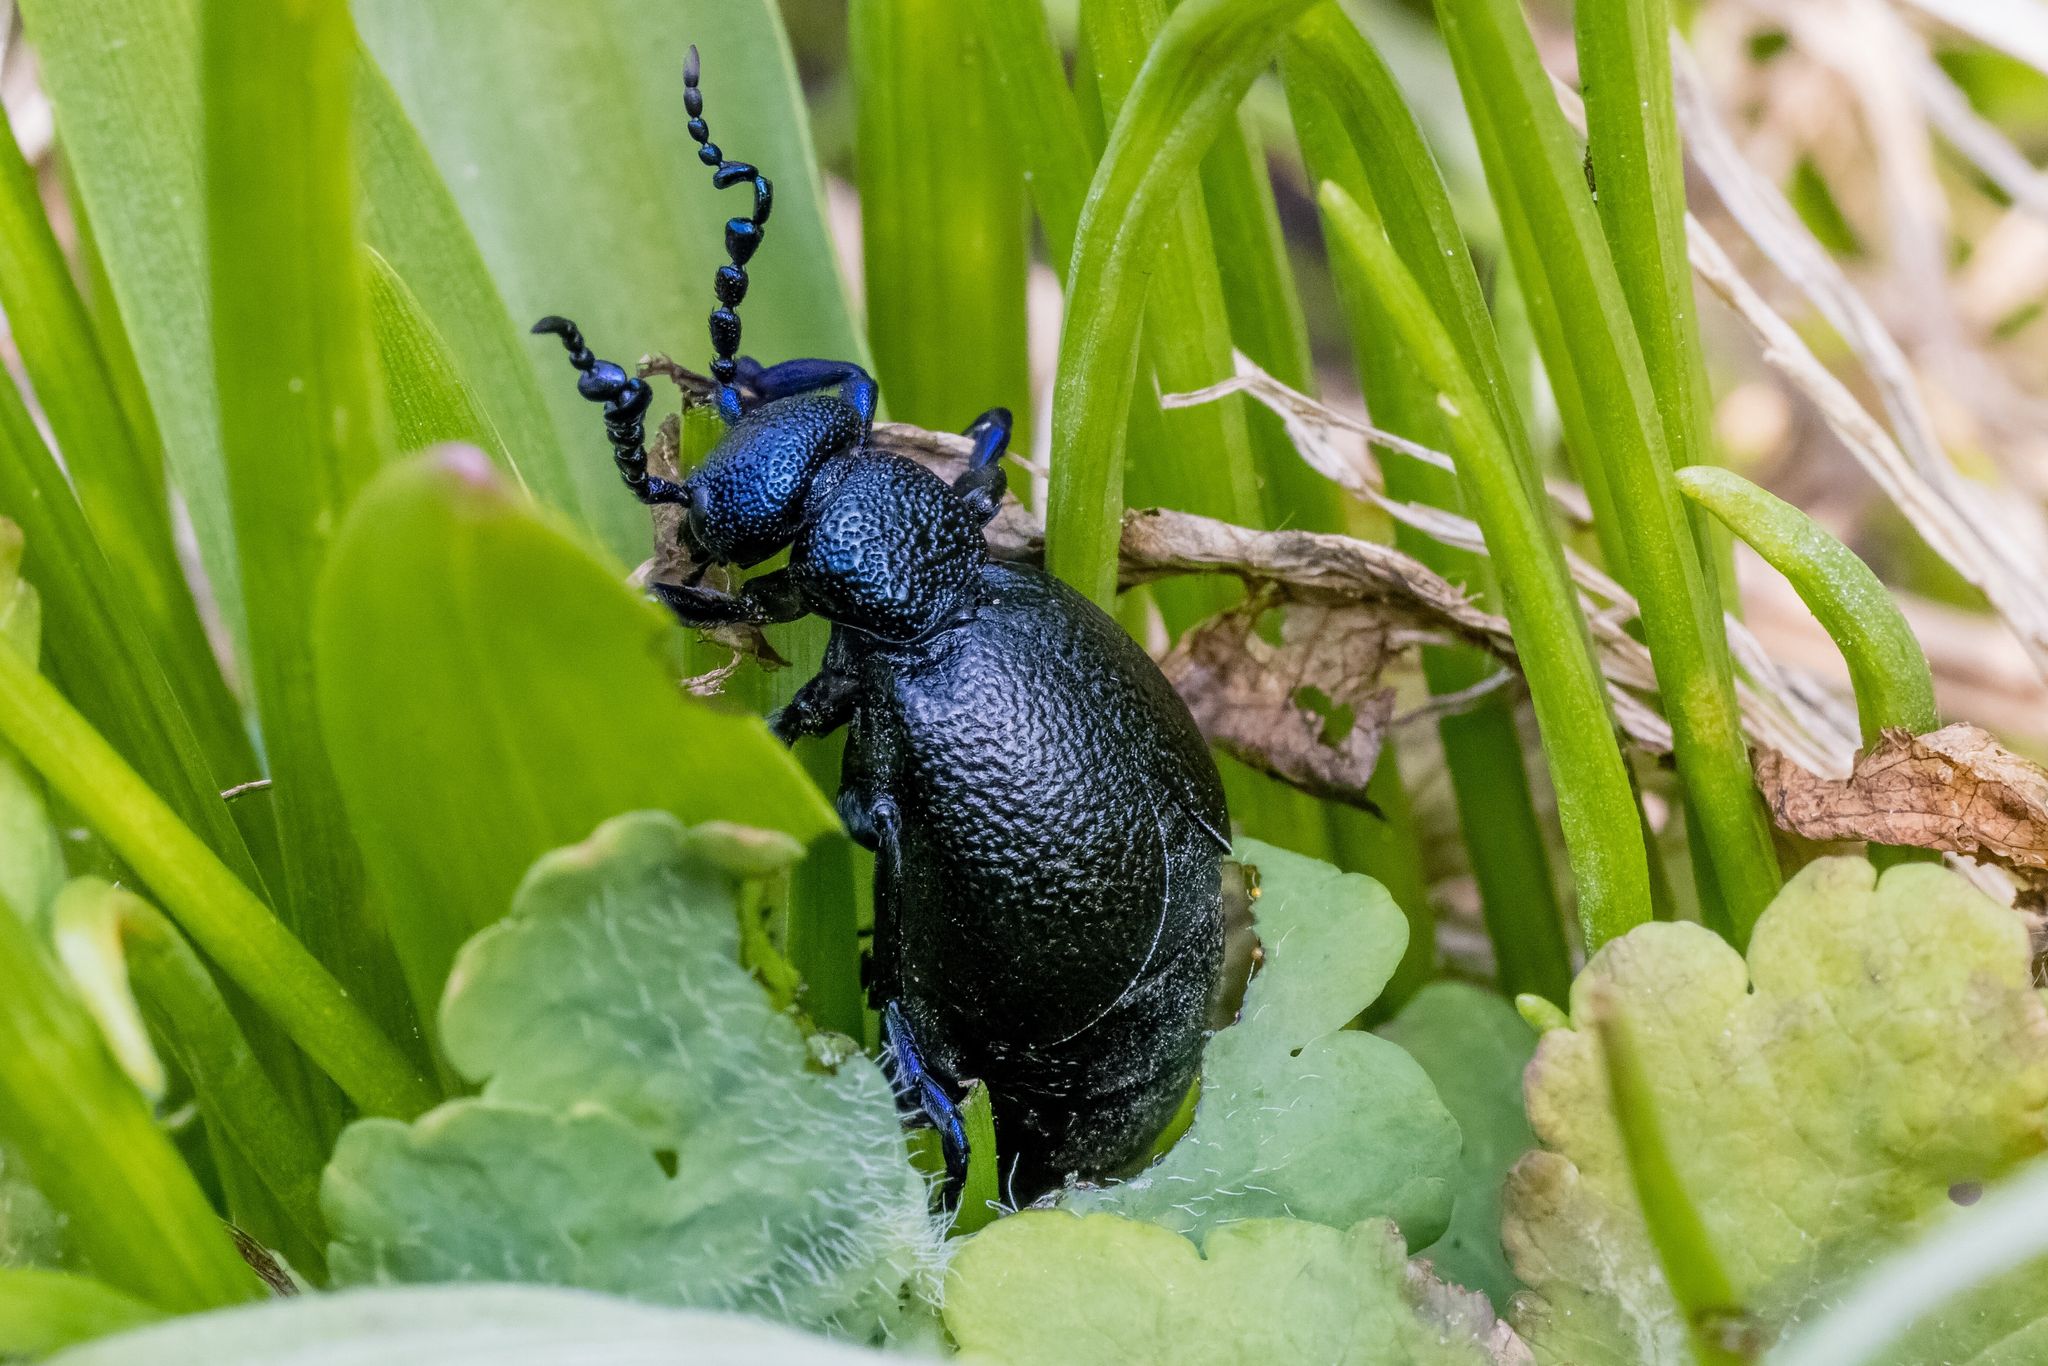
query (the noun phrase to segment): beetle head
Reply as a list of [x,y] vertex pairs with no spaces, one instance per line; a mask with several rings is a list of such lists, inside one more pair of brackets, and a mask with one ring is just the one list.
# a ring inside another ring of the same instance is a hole
[[805,503],[813,476],[829,456],[859,444],[864,425],[857,410],[834,395],[810,394],[769,401],[743,415],[683,483],[688,499],[680,535],[694,558],[749,568],[790,545],[802,523]]

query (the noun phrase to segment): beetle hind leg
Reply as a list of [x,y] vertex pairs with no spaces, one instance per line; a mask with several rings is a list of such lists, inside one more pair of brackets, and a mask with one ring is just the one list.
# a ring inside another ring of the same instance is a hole
[[962,1112],[944,1085],[928,1070],[898,1001],[890,1000],[883,1009],[884,1065],[907,1120],[937,1129],[946,1166],[948,1197],[958,1192],[967,1175],[968,1143]]

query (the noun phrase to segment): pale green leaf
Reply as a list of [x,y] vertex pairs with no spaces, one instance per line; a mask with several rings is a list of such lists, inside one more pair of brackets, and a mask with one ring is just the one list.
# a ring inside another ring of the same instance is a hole
[[1953,873],[1931,865],[1901,865],[1879,877],[1865,860],[1835,858],[1809,865],[1763,913],[1745,960],[1717,936],[1693,924],[1644,925],[1601,951],[1573,986],[1573,1027],[1544,1034],[1529,1072],[1528,1114],[1546,1148],[1525,1158],[1509,1181],[1504,1235],[1517,1273],[1537,1292],[1516,1315],[1543,1360],[1578,1363],[1686,1360],[1686,1333],[1641,1222],[1612,1114],[1596,1036],[1586,1025],[1595,995],[1625,1027],[1650,1079],[1664,1143],[1742,1304],[1767,1340],[1814,1310],[1844,1282],[1946,1211],[1955,1192],[1994,1180],[2048,1148],[2048,1008],[2032,982],[2026,926]]
[[1434,1241],[1449,1220],[1459,1147],[1458,1128],[1415,1061],[1393,1042],[1343,1027],[1374,1000],[1400,960],[1406,941],[1406,920],[1378,882],[1254,841],[1242,840],[1234,856],[1257,867],[1261,891],[1253,910],[1266,962],[1249,987],[1239,1021],[1210,1039],[1203,1060],[1201,1095],[1190,1130],[1164,1157],[1129,1182],[1071,1192],[1065,1203],[1077,1211],[1114,1211],[1193,1235],[1244,1219],[1284,1215],[1344,1229],[1371,1216],[1392,1218],[1416,1249]]
[[1526,1360],[1526,1354],[1480,1296],[1443,1287],[1407,1265],[1400,1232],[1384,1220],[1363,1222],[1346,1231],[1287,1219],[1257,1219],[1209,1232],[1204,1248],[1155,1225],[1108,1216],[1028,1211],[999,1222],[964,1243],[948,1271],[945,1324],[969,1361],[1028,1366],[1118,1366],[1132,1362],[1170,1362],[1178,1366],[1259,1366],[1279,1362],[1312,1362],[1338,1366],[1465,1366]]
[[855,1056],[828,1070],[816,1064],[795,1021],[771,1008],[759,984],[737,964],[737,878],[759,874],[764,854],[788,864],[796,849],[788,838],[712,825],[686,831],[672,816],[647,811],[606,822],[586,843],[551,854],[533,868],[508,918],[467,945],[451,976],[441,1018],[449,1058],[484,1091],[434,1110],[413,1125],[367,1120],[345,1132],[323,1186],[337,1282],[513,1279],[567,1284],[675,1304],[748,1310],[865,1339],[895,1321],[902,1291],[934,1249],[924,1181],[909,1166],[890,1089],[873,1063]]
[[1450,1227],[1425,1255],[1447,1281],[1485,1292],[1503,1310],[1520,1284],[1509,1269],[1499,1236],[1502,1188],[1511,1166],[1536,1143],[1522,1104],[1522,1078],[1537,1038],[1504,998],[1469,984],[1444,981],[1425,987],[1379,1034],[1403,1046],[1422,1066],[1463,1133],[1463,1144]]

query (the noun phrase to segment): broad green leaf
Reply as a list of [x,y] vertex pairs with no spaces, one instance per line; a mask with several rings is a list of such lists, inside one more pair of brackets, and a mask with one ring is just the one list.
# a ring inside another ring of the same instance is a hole
[[1346,1231],[1289,1219],[1256,1219],[1209,1232],[1204,1248],[1155,1225],[1098,1214],[1080,1218],[1054,1211],[1028,1211],[1001,1221],[964,1243],[948,1269],[945,1322],[966,1361],[1037,1366],[1171,1362],[1178,1366],[1261,1366],[1274,1362],[1313,1362],[1339,1366],[1465,1366],[1527,1360],[1525,1352],[1480,1296],[1437,1284],[1409,1268],[1399,1231],[1384,1220],[1362,1222]]
[[0,1255],[0,1359],[41,1356],[84,1341],[154,1322],[164,1316],[161,1311],[86,1276],[42,1269],[8,1269]]
[[1522,1074],[1535,1049],[1536,1036],[1504,998],[1465,983],[1439,982],[1424,988],[1379,1034],[1401,1045],[1422,1066],[1464,1135],[1450,1228],[1427,1252],[1427,1259],[1446,1280],[1483,1292],[1503,1310],[1520,1285],[1509,1268],[1499,1235],[1502,1190],[1510,1168],[1536,1144],[1522,1104]]
[[259,1362],[267,1366],[552,1366],[571,1360],[609,1366],[654,1366],[658,1363],[772,1363],[776,1366],[854,1366],[888,1359],[879,1354],[736,1315],[659,1308],[581,1291],[535,1286],[435,1286],[387,1288],[295,1297],[239,1310],[185,1317],[85,1345],[51,1359],[49,1366],[229,1366]]
[[4,1144],[0,1144],[0,1268],[59,1265],[64,1259],[67,1245],[63,1220],[23,1170],[21,1158]]
[[330,1260],[338,1282],[488,1279],[555,1282],[675,1304],[747,1310],[866,1339],[896,1318],[900,1294],[934,1249],[925,1184],[909,1165],[890,1089],[876,1066],[860,1056],[821,1066],[792,1017],[775,1011],[738,960],[738,882],[788,865],[798,851],[788,837],[714,824],[686,830],[667,813],[643,812],[608,820],[585,843],[550,854],[533,867],[506,919],[468,943],[451,975],[440,1018],[448,1059],[483,1091],[434,1110],[413,1125],[364,1120],[345,1132],[326,1177],[323,1200],[336,1239]]
[[1418,1065],[1397,1044],[1343,1027],[1375,999],[1402,956],[1407,927],[1399,910],[1377,882],[1255,841],[1241,840],[1234,856],[1257,867],[1261,891],[1253,910],[1266,961],[1247,992],[1239,1022],[1211,1037],[1203,1059],[1201,1095],[1190,1130],[1164,1157],[1129,1182],[1073,1191],[1064,1204],[1079,1212],[1112,1211],[1193,1235],[1246,1219],[1284,1215],[1344,1229],[1372,1216],[1392,1218],[1418,1250],[1438,1238],[1450,1217],[1459,1143],[1458,1130]]
[[671,666],[669,620],[625,586],[620,571],[593,556],[505,483],[480,452],[455,447],[393,468],[363,493],[339,537],[321,586],[315,640],[324,728],[349,807],[417,1002],[436,1002],[449,964],[462,941],[501,916],[532,860],[623,810],[662,807],[692,822],[719,817],[786,831],[805,841],[837,827],[831,808],[759,719],[725,712],[682,694]]
[[[625,0],[518,0],[488,5],[359,0],[354,12],[364,40],[429,148],[514,319],[523,324],[549,313],[576,318],[598,353],[627,363],[647,352],[669,352],[700,369],[710,356],[705,329],[714,270],[725,261],[722,224],[741,208],[740,191],[719,195],[686,132],[679,68],[691,41],[702,49],[704,104],[713,139],[730,155],[759,166],[775,183],[775,209],[741,314],[747,350],[769,361],[805,355],[863,358],[825,226],[802,96],[774,7],[765,0],[697,0],[657,5]],[[646,514],[618,491],[596,410],[579,398],[558,344],[529,339],[525,356],[551,412],[585,516],[612,552],[634,564],[646,555]],[[402,252],[385,251],[446,329],[437,303]],[[467,380],[482,392],[490,377],[469,370]],[[395,231],[400,206],[380,207]]]
[[1578,1363],[1684,1360],[1687,1336],[1636,1209],[1590,1015],[1596,997],[1625,1027],[1642,1062],[1671,1161],[1758,1332],[1768,1339],[1830,1299],[1847,1279],[1939,1217],[1958,1193],[1998,1178],[2048,1148],[2048,1007],[2031,981],[2028,935],[2022,921],[1943,868],[1916,863],[1877,874],[1865,860],[1834,858],[1809,865],[1764,912],[1745,960],[1712,933],[1690,923],[1645,925],[1601,951],[1573,986],[1572,1027],[1544,1034],[1528,1075],[1528,1114],[1546,1148],[1523,1159],[1508,1184],[1504,1235],[1516,1272],[1536,1293],[1516,1314],[1542,1360]]

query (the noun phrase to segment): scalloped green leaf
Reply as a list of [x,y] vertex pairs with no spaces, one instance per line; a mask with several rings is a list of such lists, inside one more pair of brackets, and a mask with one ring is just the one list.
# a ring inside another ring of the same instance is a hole
[[1251,1219],[1209,1232],[1204,1249],[1158,1225],[1101,1214],[1077,1217],[1059,1211],[1028,1211],[998,1222],[965,1242],[948,1270],[944,1319],[965,1360],[1025,1366],[1157,1361],[1183,1366],[1259,1366],[1274,1362],[1314,1362],[1340,1366],[1466,1366],[1527,1361],[1527,1353],[1479,1294],[1446,1287],[1406,1261],[1401,1232],[1385,1220],[1364,1221],[1345,1231],[1299,1220]]
[[1418,1064],[1397,1044],[1344,1026],[1375,1000],[1401,959],[1407,936],[1406,919],[1386,891],[1372,879],[1252,840],[1240,840],[1233,856],[1257,868],[1261,892],[1253,907],[1265,963],[1250,985],[1239,1020],[1210,1039],[1204,1054],[1201,1095],[1190,1130],[1160,1160],[1127,1182],[1069,1192],[1062,1203],[1076,1212],[1113,1212],[1160,1224],[1191,1236],[1244,1219],[1286,1216],[1346,1229],[1367,1218],[1391,1217],[1416,1249],[1435,1241],[1449,1221],[1460,1146],[1459,1129]]
[[1461,1129],[1463,1144],[1450,1227],[1425,1255],[1435,1269],[1450,1282],[1486,1293],[1502,1310],[1521,1286],[1510,1269],[1499,1237],[1502,1192],[1509,1170],[1536,1144],[1522,1102],[1522,1075],[1535,1049],[1536,1036],[1508,1001],[1491,992],[1465,983],[1442,981],[1427,986],[1377,1032],[1405,1048],[1420,1063]]
[[890,1089],[873,1062],[857,1056],[823,1068],[793,1018],[776,1011],[737,959],[739,882],[791,864],[799,848],[789,836],[711,824],[687,830],[667,813],[641,812],[606,821],[588,841],[541,858],[515,896],[511,915],[468,942],[451,974],[440,1017],[448,1058],[482,1093],[440,1106],[412,1124],[365,1120],[345,1131],[323,1183],[323,1206],[336,1238],[329,1257],[337,1283],[497,1280],[565,1284],[669,1304],[742,1310],[862,1338],[882,1335],[894,1321],[904,1288],[937,1254],[925,1183],[909,1165]]
[[1514,1316],[1541,1360],[1579,1365],[1689,1359],[1686,1332],[1641,1221],[1607,1093],[1597,1035],[1587,1024],[1596,1001],[1624,1022],[1654,1088],[1655,1110],[1674,1165],[1759,1336],[1768,1342],[1838,1293],[1845,1282],[1921,1232],[1971,1192],[2048,1149],[2048,1005],[2031,980],[2029,935],[2021,919],[1936,865],[1902,865],[1879,875],[1860,857],[1818,860],[1792,881],[1759,919],[1747,959],[1698,925],[1647,924],[1603,948],[1572,987],[1572,1027],[1544,1034],[1527,1077],[1528,1114],[1545,1147],[1519,1163],[1508,1185],[1504,1235],[1515,1270],[1532,1289]]

